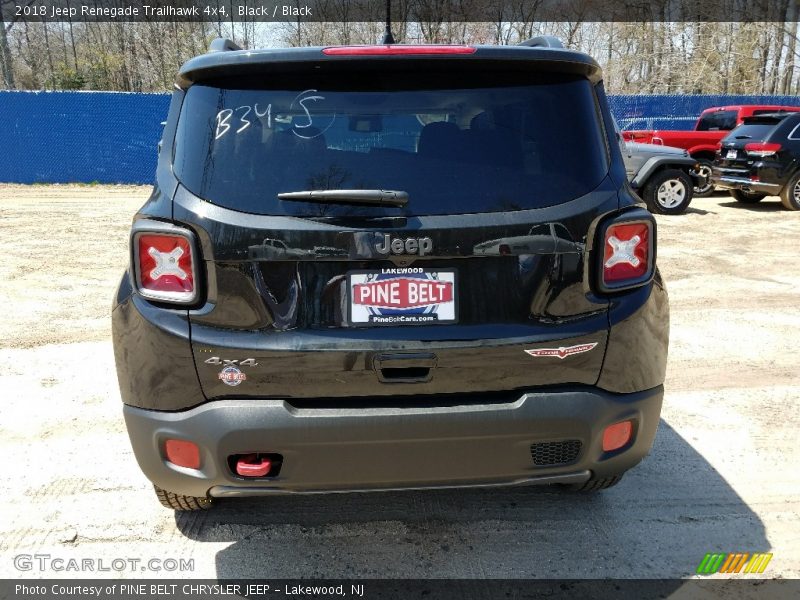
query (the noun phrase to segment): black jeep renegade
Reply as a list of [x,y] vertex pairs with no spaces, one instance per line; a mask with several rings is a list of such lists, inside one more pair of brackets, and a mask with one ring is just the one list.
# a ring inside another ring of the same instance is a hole
[[668,345],[668,297],[656,266],[656,223],[629,188],[598,66],[590,57],[535,39],[517,47],[388,45],[243,51],[220,39],[208,54],[190,60],[179,71],[164,131],[153,194],[133,219],[130,266],[119,287],[113,311],[114,348],[126,423],[136,457],[164,505],[181,510],[205,508],[217,497],[292,493],[560,483],[574,490],[597,490],[614,484],[649,452],[659,422]]

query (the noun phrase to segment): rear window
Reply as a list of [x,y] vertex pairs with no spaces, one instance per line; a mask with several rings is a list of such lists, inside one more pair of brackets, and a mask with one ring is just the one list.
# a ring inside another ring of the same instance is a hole
[[733,130],[736,126],[738,114],[736,110],[722,110],[708,113],[700,117],[696,129],[698,131],[725,130]]
[[[312,86],[306,81],[293,82],[285,74],[270,87],[268,76],[255,81],[217,82],[189,87],[184,100],[176,136],[174,167],[179,180],[193,193],[217,205],[251,213],[294,216],[385,215],[426,215],[510,211],[556,205],[590,192],[601,182],[608,170],[606,151],[591,83],[582,78],[548,74],[493,74],[491,86],[470,87],[452,73],[427,73],[413,78],[414,84],[401,85],[387,73],[345,78],[320,75]],[[337,189],[397,190],[410,194],[406,207],[368,207],[277,200],[278,193]]]
[[770,133],[774,130],[779,121],[766,122],[746,124],[741,125],[728,134],[725,139],[726,141],[749,140],[765,140]]

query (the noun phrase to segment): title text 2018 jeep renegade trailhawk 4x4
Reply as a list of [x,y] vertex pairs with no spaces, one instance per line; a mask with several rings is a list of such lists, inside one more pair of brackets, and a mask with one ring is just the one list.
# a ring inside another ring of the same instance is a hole
[[215,497],[285,493],[515,484],[561,484],[586,491],[611,486],[650,450],[659,421],[668,341],[668,298],[656,266],[656,225],[629,187],[597,63],[583,54],[530,42],[519,47],[383,46],[237,51],[223,41],[181,68],[165,127],[153,195],[133,219],[130,265],[119,288],[113,313],[114,347],[126,422],[136,458],[164,504],[177,509],[206,508]]

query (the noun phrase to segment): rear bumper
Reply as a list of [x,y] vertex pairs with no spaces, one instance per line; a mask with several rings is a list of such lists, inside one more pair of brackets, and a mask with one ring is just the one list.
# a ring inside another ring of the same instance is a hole
[[780,192],[781,184],[765,182],[761,181],[755,182],[746,177],[723,175],[713,175],[711,179],[713,184],[723,189],[736,189],[745,191],[763,193],[771,195],[776,195]]
[[[629,394],[612,394],[593,387],[581,387],[523,393],[514,402],[458,405],[442,407],[366,408],[350,409],[298,408],[283,400],[230,400],[210,402],[183,412],[162,412],[124,406],[124,415],[135,455],[145,475],[159,487],[180,494],[195,496],[217,496],[328,492],[549,483],[579,483],[594,475],[600,478],[621,473],[637,464],[650,451],[659,420],[663,387]],[[284,458],[278,477],[245,480],[231,472],[227,457],[251,452],[278,453]],[[531,444],[578,440],[581,448],[576,458],[568,463],[537,467],[531,456]],[[178,467],[164,460],[163,444],[169,437],[193,441],[201,447],[201,466],[197,470]],[[602,451],[602,433],[606,426],[625,419],[634,420],[634,437],[627,446],[611,454]]]

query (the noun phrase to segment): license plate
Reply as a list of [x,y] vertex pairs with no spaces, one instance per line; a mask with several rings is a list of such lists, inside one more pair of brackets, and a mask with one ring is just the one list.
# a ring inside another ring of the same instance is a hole
[[456,272],[452,270],[433,270],[411,267],[407,268],[392,268],[348,273],[348,292],[349,322],[354,325],[392,326],[457,323],[457,289]]
[[733,159],[737,158],[737,150],[732,149],[727,151],[726,159]]

